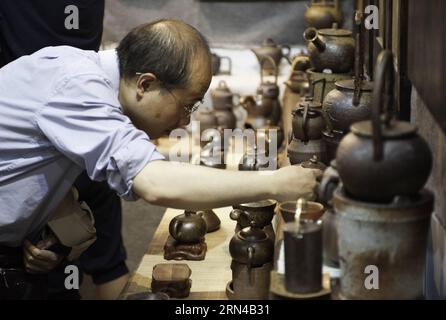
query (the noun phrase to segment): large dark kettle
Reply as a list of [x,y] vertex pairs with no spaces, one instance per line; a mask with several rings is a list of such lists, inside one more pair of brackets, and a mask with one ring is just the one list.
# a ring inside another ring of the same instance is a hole
[[325,123],[322,112],[322,105],[317,102],[308,101],[304,102],[301,102],[298,107],[293,112],[292,126],[293,130],[294,137],[304,142],[308,142],[310,140],[320,140],[322,137],[322,132],[325,127]]
[[350,130],[350,126],[354,123],[370,119],[372,98],[373,83],[363,79],[364,44],[363,37],[364,39],[363,14],[358,11],[355,16],[356,28],[357,28],[356,37],[355,72],[355,79],[339,81],[335,83],[336,89],[329,92],[325,98],[323,107],[328,119],[327,124],[329,132],[336,131],[346,134]]
[[307,45],[311,63],[316,72],[322,72],[326,69],[330,70],[334,73],[347,73],[353,71],[355,50],[355,40],[352,35],[351,31],[344,29],[339,29],[336,27],[329,29],[322,29],[318,30],[314,28],[309,28],[305,30],[304,37],[307,42]]
[[377,60],[373,98],[372,121],[367,121],[356,123],[351,127],[351,132],[341,141],[337,153],[337,165],[339,174],[347,193],[355,199],[373,202],[390,202],[397,196],[416,196],[426,183],[432,169],[432,156],[428,145],[417,133],[417,129],[411,123],[395,120],[393,114],[394,86],[393,53],[387,50],[381,53]]

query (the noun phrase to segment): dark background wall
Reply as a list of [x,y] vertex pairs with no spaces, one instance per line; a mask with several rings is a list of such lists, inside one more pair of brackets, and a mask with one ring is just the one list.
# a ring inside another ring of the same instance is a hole
[[[106,8],[104,38],[104,42],[117,42],[133,27],[139,24],[161,18],[175,18],[180,19],[194,26],[206,36],[213,47],[231,47],[258,44],[266,38],[271,37],[278,43],[297,44],[303,44],[302,34],[305,28],[304,15],[306,7],[311,1],[214,1],[210,2],[194,0],[106,0]],[[341,4],[345,13],[346,27],[351,26],[353,0],[342,0]]]
[[428,298],[446,299],[446,136],[424,101],[415,87],[412,92],[412,121],[417,125],[420,133],[429,144],[433,154],[433,167],[432,174],[428,183],[427,187],[435,193],[435,209],[432,221],[432,226],[430,239],[432,243],[428,257],[427,284],[427,292]]

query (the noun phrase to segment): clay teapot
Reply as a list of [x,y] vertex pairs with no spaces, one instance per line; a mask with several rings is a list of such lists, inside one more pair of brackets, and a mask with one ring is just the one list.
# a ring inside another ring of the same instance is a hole
[[270,225],[275,214],[275,210],[277,203],[275,200],[263,200],[265,201],[235,205],[233,206],[234,210],[232,210],[230,214],[230,218],[235,221],[243,228],[248,227],[253,220],[258,227],[263,228],[268,225]]
[[298,94],[302,96],[308,93],[310,86],[307,74],[305,72],[301,71],[293,71],[290,76],[290,78],[286,81],[284,83],[292,92]]
[[334,74],[341,73],[347,73],[353,70],[355,51],[355,40],[352,35],[351,31],[343,29],[337,29],[335,25],[335,28],[318,30],[314,28],[309,28],[305,30],[304,37],[307,42],[307,45],[311,63],[316,72],[322,72],[327,69],[331,70]]
[[227,84],[224,80],[221,80],[216,88],[211,91],[211,95],[212,103],[214,110],[232,110],[232,109],[234,105],[234,97],[239,95],[234,95],[231,91]]
[[[352,124],[358,122],[370,119],[371,113],[371,108],[373,84],[372,82],[364,81],[359,84],[356,83],[356,80],[344,80],[335,83],[336,89],[329,92],[324,101],[323,108],[329,120],[327,124],[330,130],[334,130],[342,132],[345,134],[348,133]],[[358,94],[360,98],[359,102],[355,105],[353,100],[356,92],[360,92]]]
[[343,14],[340,8],[339,4],[339,0],[332,1],[326,0],[322,0],[320,1],[316,0],[312,0],[310,5],[307,9],[305,15],[305,20],[308,27],[313,27],[319,29],[329,28],[335,23],[342,26],[343,18]]
[[363,46],[363,15],[358,11],[355,16],[356,26],[357,30],[356,37],[355,76],[353,80],[344,80],[335,83],[336,89],[329,92],[325,98],[323,107],[328,119],[327,124],[329,131],[336,130],[344,133],[348,133],[350,126],[354,123],[370,119],[371,115],[371,107],[373,83],[368,81],[363,81],[363,63],[364,59]]
[[261,266],[272,261],[274,252],[274,245],[273,240],[269,238],[265,232],[252,221],[250,227],[245,228],[234,235],[229,244],[229,249],[232,259],[240,263],[245,264],[252,268]]
[[[212,74],[215,75],[221,74],[230,75],[232,70],[232,61],[230,57],[220,56],[215,53],[211,53],[212,70]],[[227,68],[229,69],[222,71],[221,68],[221,62],[225,59],[228,63]]]
[[189,211],[185,211],[185,213],[177,216],[170,221],[169,228],[169,232],[172,237],[177,241],[181,243],[196,243],[201,241],[204,237],[207,231],[206,221],[199,215],[194,212]]
[[270,57],[274,63],[271,63],[271,61],[268,61],[260,68],[268,74],[275,74],[276,70],[280,64],[282,57],[288,58],[290,53],[290,47],[287,45],[277,45],[272,39],[268,38],[268,39],[264,40],[259,48],[252,49],[252,50],[261,64],[265,57]]
[[301,102],[297,108],[293,112],[292,126],[293,130],[294,137],[304,142],[307,142],[311,140],[317,140],[322,139],[322,132],[325,127],[325,123],[322,112],[322,105],[317,102],[308,101],[306,102]]
[[266,119],[271,113],[272,109],[272,105],[263,101],[262,96],[242,96],[240,99],[240,104],[242,107],[246,109],[249,118],[258,118],[256,117],[264,118],[266,123]]
[[[341,141],[337,153],[337,168],[347,194],[358,200],[374,202],[390,202],[397,196],[410,196],[417,195],[426,183],[432,169],[432,156],[428,145],[417,133],[417,129],[411,123],[395,120],[392,115],[394,86],[393,54],[387,50],[379,55],[377,61],[373,94],[372,121],[366,121],[353,124],[350,133]],[[382,113],[384,108],[384,118]]]
[[321,140],[309,140],[308,142],[304,142],[293,137],[287,147],[287,155],[292,166],[293,165],[299,165],[305,162],[311,160],[315,155],[319,159],[324,159],[326,156],[326,151],[325,146]]

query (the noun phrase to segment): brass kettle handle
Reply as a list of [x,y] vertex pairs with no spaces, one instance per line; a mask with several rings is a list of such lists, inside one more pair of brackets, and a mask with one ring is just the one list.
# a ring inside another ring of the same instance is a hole
[[375,71],[375,77],[373,95],[372,120],[373,133],[374,161],[381,161],[383,158],[383,144],[381,115],[383,110],[382,106],[384,103],[385,123],[386,127],[389,127],[393,114],[393,109],[394,89],[393,91],[394,84],[393,53],[389,50],[384,50],[378,55]]

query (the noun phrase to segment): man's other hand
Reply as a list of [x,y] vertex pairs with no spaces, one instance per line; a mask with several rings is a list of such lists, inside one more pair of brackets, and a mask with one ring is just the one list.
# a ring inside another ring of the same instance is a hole
[[50,247],[57,242],[57,238],[51,237],[50,238],[40,241],[36,246],[27,240],[25,240],[24,245],[24,265],[27,272],[35,274],[48,273],[58,266],[61,262],[64,257],[46,249]]

